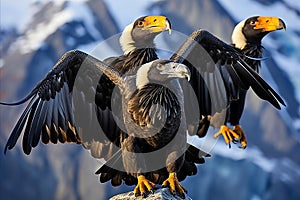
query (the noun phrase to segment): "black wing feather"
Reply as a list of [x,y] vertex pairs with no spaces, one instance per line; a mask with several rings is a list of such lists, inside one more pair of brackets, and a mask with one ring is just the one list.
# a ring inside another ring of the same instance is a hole
[[[29,143],[28,145],[28,139],[30,136],[29,137],[30,131],[30,126],[26,125],[23,138],[23,150],[25,154],[29,154],[31,151],[31,147]],[[30,112],[27,119],[27,124],[32,121],[35,111],[35,110],[38,105],[39,100],[38,100],[36,101],[35,101],[31,108]]]
[[[20,133],[23,129],[24,125],[26,122],[28,116],[31,110],[32,105],[36,102],[37,98],[38,97],[34,97],[30,102],[21,116],[14,127],[12,131],[5,147],[4,153],[6,153],[7,149],[12,149],[15,145],[20,135]],[[16,104],[16,103],[12,104],[12,105]],[[21,103],[23,102],[21,101],[20,101]],[[5,105],[7,105],[6,102]],[[18,103],[20,102],[16,102]]]
[[32,147],[35,147],[37,144],[39,140],[36,141],[37,138],[36,137],[40,135],[42,130],[43,121],[43,117],[45,116],[42,115],[43,109],[44,104],[41,99],[39,99],[37,107],[35,110],[35,112],[32,121],[37,122],[31,124],[29,132],[33,132],[33,134],[29,134],[28,141],[31,145],[32,143]]
[[[79,70],[83,70],[82,73],[83,89],[88,89],[87,93],[92,93],[97,91],[93,86],[93,80],[104,73],[114,83],[121,84],[122,75],[106,65],[102,62],[82,52],[74,50],[66,53],[40,83],[38,83],[31,93],[21,101],[14,103],[0,103],[3,105],[19,105],[31,99],[29,103],[16,124],[9,138],[5,148],[5,152],[9,149],[13,148],[24,129],[23,144],[23,151],[28,155],[31,151],[32,147],[36,146],[41,138],[43,143],[53,142],[51,143],[63,142],[70,142],[81,143],[82,141],[79,136],[77,124],[74,117],[74,106],[73,102],[74,98],[73,94],[76,90],[77,97],[81,96],[79,102],[83,106],[87,124],[86,127],[91,126],[92,117],[91,113],[96,111],[91,104],[95,103],[93,98],[86,97],[86,91],[81,91],[77,84],[75,86],[75,80]],[[109,139],[116,140],[119,138],[117,134],[114,134],[115,137]],[[99,136],[100,142],[108,143],[105,139],[101,140]],[[112,152],[108,151],[106,153],[112,154]],[[101,101],[96,103],[101,105]],[[119,182],[116,178],[115,183]],[[98,86],[96,82],[94,87]],[[87,131],[83,134],[89,134]]]
[[[270,102],[275,107],[279,109],[280,109],[280,107],[279,103],[285,106],[286,106],[285,102],[283,100],[277,92],[261,78],[261,76],[252,69],[244,60],[240,60],[242,66],[243,65],[248,72],[249,73],[253,76],[253,79],[257,80],[257,81],[261,86],[266,96],[264,97],[262,93],[261,95],[263,96],[259,96],[260,95],[259,93],[255,91],[256,87],[252,87],[255,92],[256,92],[259,97]],[[269,98],[266,97],[269,96]],[[272,100],[273,102],[273,103],[271,102]]]

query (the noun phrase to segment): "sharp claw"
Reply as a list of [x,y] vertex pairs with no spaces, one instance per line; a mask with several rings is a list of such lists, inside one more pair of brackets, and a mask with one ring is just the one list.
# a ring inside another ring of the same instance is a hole
[[237,142],[239,141],[235,138],[233,138],[232,142],[235,144],[239,143]]
[[215,138],[220,137],[218,136],[222,135],[224,139],[226,144],[231,148],[231,143],[235,143],[234,144],[238,143],[242,144],[238,147],[244,149],[245,149],[247,145],[246,138],[246,136],[244,132],[240,126],[241,125],[236,125],[233,130],[224,125],[223,124],[220,128],[220,131],[215,134],[214,137]]
[[162,187],[169,187],[169,190],[171,194],[175,197],[176,195],[184,199],[185,198],[185,194],[184,193],[188,191],[179,183],[179,182],[177,178],[176,173],[175,174],[174,172],[169,174],[169,178],[164,181],[162,185]]
[[240,146],[239,147],[239,148],[244,149],[247,147],[247,143],[244,141],[242,141]]
[[175,197],[176,195],[176,191],[174,190],[170,193]]
[[146,198],[147,196],[146,192],[145,194],[144,192],[142,195],[143,198]]
[[244,132],[241,126],[240,125],[236,125],[236,127],[235,125],[233,131],[239,135],[240,137],[240,148],[245,149],[247,146],[246,134]]
[[183,194],[179,196],[183,199],[185,199],[185,194],[183,192]]

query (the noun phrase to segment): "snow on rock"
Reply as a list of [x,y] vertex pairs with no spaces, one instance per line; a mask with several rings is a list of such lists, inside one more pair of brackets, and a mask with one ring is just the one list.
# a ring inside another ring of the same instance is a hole
[[[57,0],[53,6],[60,8],[58,12],[53,14],[48,22],[43,21],[35,25],[33,29],[28,30],[12,45],[11,50],[18,48],[20,49],[21,53],[25,54],[36,50],[43,45],[43,43],[48,36],[52,34],[58,29],[68,22],[76,20],[79,21],[83,21],[89,33],[95,38],[100,38],[101,36],[98,31],[94,26],[94,19],[90,10],[90,9],[85,2],[85,0],[69,1],[66,2],[66,8],[63,8],[65,1],[61,1]],[[85,34],[85,30],[78,28],[75,32],[81,35]],[[67,41],[71,43],[73,41]]]
[[[73,21],[74,20],[80,20],[84,22],[87,27],[89,33],[93,35],[94,38],[99,38],[102,36],[98,33],[100,32],[95,28],[94,23],[94,18],[90,9],[85,2],[85,0],[79,0],[75,1],[68,1],[68,5],[66,9],[67,11],[71,13]],[[77,29],[76,31],[80,34],[85,34],[84,29]]]
[[[1,4],[0,9],[0,19],[1,29],[14,28],[15,28],[19,31],[21,31],[26,27],[32,16],[35,12],[36,10],[34,4],[33,6],[33,1],[29,1],[9,0],[2,0],[0,4]],[[14,13],[13,15],[10,13]]]
[[188,196],[186,194],[184,199],[176,195],[175,196],[170,193],[169,188],[162,188],[160,189],[155,190],[154,194],[150,194],[145,198],[140,197],[142,196],[135,197],[135,196],[133,192],[129,192],[122,194],[117,195],[109,199],[112,200],[139,200],[143,199],[148,200],[193,200]]
[[34,30],[30,30],[23,36],[16,41],[12,47],[13,49],[21,47],[20,49],[22,53],[26,54],[39,48],[43,43],[48,36],[53,33],[60,27],[72,18],[72,13],[67,10],[59,13],[55,14],[51,21],[48,23],[42,23],[38,24]]

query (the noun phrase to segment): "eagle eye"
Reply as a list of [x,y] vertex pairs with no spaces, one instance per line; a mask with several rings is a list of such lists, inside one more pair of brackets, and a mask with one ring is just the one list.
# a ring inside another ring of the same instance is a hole
[[250,25],[255,25],[256,22],[254,21],[250,21]]
[[139,21],[138,24],[139,27],[141,27],[145,24],[144,23],[143,21]]
[[164,65],[160,64],[158,64],[157,67],[158,70],[163,70],[165,68]]

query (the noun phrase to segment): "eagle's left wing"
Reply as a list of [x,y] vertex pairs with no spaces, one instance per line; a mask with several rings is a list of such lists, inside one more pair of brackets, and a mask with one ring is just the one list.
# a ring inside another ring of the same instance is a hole
[[119,143],[120,133],[109,127],[109,120],[105,118],[109,135],[104,135],[97,132],[99,124],[99,116],[96,116],[97,108],[101,103],[95,104],[95,96],[102,95],[96,89],[98,81],[102,74],[107,75],[114,84],[122,84],[122,75],[102,62],[91,56],[83,52],[77,50],[66,52],[42,81],[35,87],[29,95],[19,102],[13,103],[6,103],[0,102],[3,105],[19,105],[30,100],[24,111],[14,127],[5,147],[5,151],[14,147],[20,135],[24,132],[23,141],[23,150],[25,154],[30,154],[32,148],[38,145],[40,138],[43,143],[72,142],[80,144],[87,142],[92,146],[88,146],[91,150],[92,155],[96,157],[109,158],[112,153],[113,144]]

